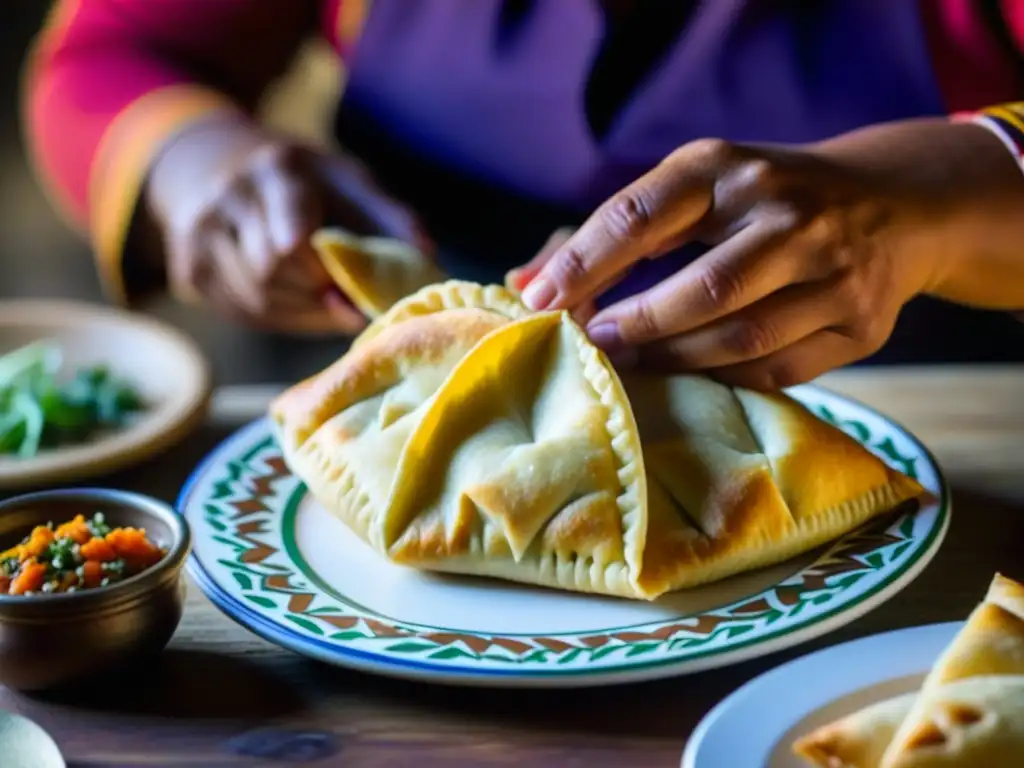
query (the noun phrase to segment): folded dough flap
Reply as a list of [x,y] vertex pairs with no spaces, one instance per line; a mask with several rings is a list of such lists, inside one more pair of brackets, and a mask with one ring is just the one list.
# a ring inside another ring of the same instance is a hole
[[1024,765],[1024,675],[986,675],[946,683],[921,694],[914,703],[912,712],[917,714],[912,727],[904,737],[898,735],[880,764],[888,768],[930,768],[942,766],[961,768],[1013,768]]
[[384,539],[388,554],[397,561],[424,568],[489,576],[570,589],[637,596],[634,581],[640,567],[646,524],[640,444],[626,396],[612,368],[565,312],[534,314],[504,325],[484,338],[461,362],[432,400],[409,440],[399,466],[388,509]]
[[841,430],[818,419],[800,403],[783,394],[763,394],[727,387],[700,376],[680,376],[671,378],[638,377],[625,379],[643,444],[648,483],[649,529],[640,584],[648,592],[674,590],[724,577],[737,572],[779,562],[832,539],[923,491],[915,481],[893,470]]
[[371,342],[349,352],[319,374],[285,391],[269,408],[287,465],[304,481],[313,496],[370,542],[379,538],[378,517],[386,504],[400,455],[426,403],[471,348],[486,335],[506,322],[504,318],[483,310],[456,310],[387,328]]
[[312,244],[328,273],[345,295],[368,317],[377,317],[405,297],[424,287],[445,280],[444,276],[431,259],[410,244],[394,238],[378,237],[362,237],[341,229],[329,228],[317,231],[312,238]]
[[376,336],[382,329],[417,317],[460,309],[478,309],[490,311],[508,320],[526,317],[530,313],[514,294],[498,285],[483,285],[465,281],[450,280],[424,287],[398,301],[386,312],[373,320],[367,328],[353,342],[354,349]]
[[818,728],[793,743],[793,752],[817,768],[877,768],[886,748],[917,698],[916,692],[873,704],[829,724]]

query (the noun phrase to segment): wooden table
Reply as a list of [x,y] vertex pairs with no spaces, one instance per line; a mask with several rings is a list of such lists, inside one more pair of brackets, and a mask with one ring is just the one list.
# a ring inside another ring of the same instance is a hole
[[[758,673],[810,650],[871,633],[913,625],[964,618],[982,595],[995,570],[1024,578],[1024,368],[943,368],[877,369],[831,374],[822,383],[873,405],[903,423],[936,452],[955,488],[952,525],[941,552],[918,580],[890,602],[838,632],[802,646],[730,668],[672,680],[599,690],[514,692],[449,688],[385,679],[324,666],[268,644],[222,616],[191,583],[185,617],[161,663],[148,678],[113,679],[102,690],[27,697],[0,689],[0,707],[30,715],[55,737],[73,768],[104,766],[219,767],[300,764],[332,766],[414,766],[418,768],[469,766],[677,766],[687,738],[700,718],[723,697]],[[171,500],[194,465],[238,424],[261,412],[270,393],[266,388],[229,388],[218,393],[208,425],[169,455],[104,482]]]

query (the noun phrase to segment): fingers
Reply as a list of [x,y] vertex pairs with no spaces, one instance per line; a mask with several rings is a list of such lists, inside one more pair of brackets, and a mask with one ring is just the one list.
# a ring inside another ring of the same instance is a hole
[[250,313],[259,314],[266,307],[262,283],[253,270],[248,260],[241,255],[237,242],[223,229],[210,230],[206,235],[206,244],[221,285],[226,296]]
[[863,357],[864,351],[857,341],[833,329],[821,329],[795,343],[761,358],[711,370],[708,375],[724,384],[762,391],[772,391],[811,381],[826,372],[852,362]]
[[613,343],[642,344],[687,332],[748,307],[785,286],[825,278],[832,272],[832,265],[824,259],[817,259],[800,243],[794,242],[787,223],[769,220],[752,224],[657,285],[604,309],[591,320],[591,329],[600,327],[599,336]]
[[298,170],[288,166],[299,162],[288,156],[279,159],[283,166],[267,163],[260,166],[253,177],[262,200],[265,218],[265,230],[274,249],[278,254],[289,254],[300,248],[306,242],[323,220],[323,205],[316,189],[302,180],[302,176],[291,171]]
[[[324,225],[331,205],[342,205],[362,216],[370,231],[425,244],[410,213],[374,187],[363,174],[335,158],[317,156],[302,147],[270,142],[257,149],[250,148],[244,161],[222,179],[210,179],[218,188],[202,205],[194,206],[167,235],[169,253],[168,277],[177,295],[193,299],[201,297],[220,307],[222,312],[255,328],[291,332],[357,332],[366,326],[366,317],[340,295],[309,241],[313,231]],[[343,188],[326,187],[319,171],[334,167],[333,180]]]
[[713,176],[703,162],[697,162],[692,152],[677,152],[656,168],[609,199],[554,253],[523,293],[524,304],[535,310],[574,307],[596,297],[599,288],[638,260],[660,255],[686,240],[688,232],[709,210],[713,197]]
[[563,227],[553,231],[543,246],[530,260],[521,266],[510,270],[507,276],[507,280],[515,289],[522,291],[536,276],[557,250],[566,243],[575,229],[568,227]]
[[773,354],[837,322],[837,310],[830,283],[826,281],[787,287],[741,311],[688,332],[636,347],[638,364],[646,368],[671,372],[695,371],[727,367]]

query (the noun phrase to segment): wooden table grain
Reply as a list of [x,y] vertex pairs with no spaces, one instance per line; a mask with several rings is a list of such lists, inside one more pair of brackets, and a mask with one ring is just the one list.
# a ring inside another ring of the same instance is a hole
[[[29,715],[53,735],[73,768],[108,766],[216,767],[289,765],[444,768],[463,766],[677,766],[689,735],[702,716],[732,690],[763,671],[811,650],[880,631],[965,617],[982,594],[996,569],[1024,579],[1024,367],[930,367],[906,369],[874,368],[830,374],[821,383],[875,407],[905,425],[935,452],[954,488],[952,524],[944,546],[923,574],[899,595],[847,627],[804,645],[725,669],[651,683],[578,691],[507,691],[455,688],[394,680],[328,667],[268,644],[226,618],[190,582],[185,616],[160,663],[146,670],[129,670],[89,688],[27,697],[0,688],[0,707]],[[226,388],[216,396],[209,423],[177,449],[143,466],[106,479],[100,484],[129,488],[171,500],[198,461],[236,426],[261,412],[274,388]]]

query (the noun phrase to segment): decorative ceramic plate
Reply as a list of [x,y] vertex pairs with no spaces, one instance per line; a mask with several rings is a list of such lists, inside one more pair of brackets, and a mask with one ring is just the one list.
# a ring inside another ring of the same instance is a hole
[[799,737],[869,705],[917,690],[934,662],[963,626],[963,621],[923,626],[875,635],[834,646],[797,659],[758,676],[725,699],[703,719],[689,741],[683,755],[681,768],[807,768],[807,764],[792,753],[791,744]]
[[935,499],[878,519],[830,544],[782,564],[670,595],[651,603],[534,588],[503,582],[420,572],[386,562],[312,499],[285,466],[266,419],[253,422],[225,441],[198,469],[182,491],[178,506],[192,527],[194,544],[189,570],[207,595],[230,617],[274,643],[327,662],[373,672],[440,682],[500,686],[576,686],[638,681],[718,667],[792,646],[842,626],[893,596],[919,574],[939,547],[949,522],[949,494],[939,468],[927,450],[908,432],[865,406],[806,384],[791,392],[823,418],[832,421],[896,467],[918,478]]
[[46,300],[7,300],[0,302],[0,355],[41,339],[52,340],[60,351],[61,369],[57,375],[71,374],[81,366],[106,365],[116,376],[130,382],[149,405],[131,424],[89,441],[43,451],[29,458],[0,456],[0,489],[7,490],[76,481],[121,469],[151,457],[182,439],[205,416],[211,389],[210,374],[206,360],[193,340],[162,322],[119,309],[77,302]]

